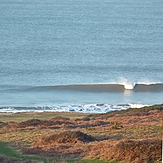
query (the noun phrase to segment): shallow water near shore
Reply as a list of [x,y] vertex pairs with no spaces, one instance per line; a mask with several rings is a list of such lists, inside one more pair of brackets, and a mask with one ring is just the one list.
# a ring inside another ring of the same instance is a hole
[[10,112],[33,111],[68,111],[91,112],[105,112],[116,109],[125,109],[133,106],[137,107],[162,103],[163,91],[163,37],[163,13],[161,0],[142,1],[118,0],[98,0],[94,1],[90,0],[71,0],[55,1],[49,0],[45,1],[39,0],[28,1],[16,0],[11,2],[10,0],[1,0],[0,5],[0,73],[0,112],[6,111]]
[[158,104],[162,102],[163,92],[162,88],[163,86],[159,84],[159,90],[156,89],[157,85],[151,86],[146,86],[140,85],[132,89],[126,89],[121,85],[92,85],[86,86],[82,85],[78,86],[68,86],[42,87],[26,88],[22,90],[16,91],[15,90],[9,91],[11,93],[3,93],[3,95],[6,95],[6,101],[0,105],[0,112],[23,112],[36,111],[34,112],[50,111],[83,112],[102,113],[114,110],[118,110],[132,108],[139,108],[148,105]]

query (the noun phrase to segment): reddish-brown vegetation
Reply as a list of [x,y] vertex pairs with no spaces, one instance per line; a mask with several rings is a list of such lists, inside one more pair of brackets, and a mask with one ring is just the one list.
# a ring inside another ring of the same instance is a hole
[[161,155],[162,153],[162,141],[159,139],[150,139],[146,140],[123,140],[123,141],[108,143],[110,142],[105,141],[97,143],[91,150],[88,157],[89,157],[93,158],[98,156],[100,158],[119,160],[123,160],[129,162],[141,163],[157,161],[161,161],[162,159]]
[[[111,160],[118,160],[130,162],[141,163],[146,162],[161,161],[162,145],[162,137],[161,133],[162,119],[162,114],[163,106],[161,105],[157,107],[147,107],[140,109],[130,109],[122,111],[117,111],[104,114],[98,114],[91,115],[81,119],[73,119],[62,117],[56,117],[49,120],[45,120],[33,119],[18,123],[10,122],[6,123],[0,122],[0,130],[5,130],[4,134],[5,137],[7,128],[17,131],[17,135],[19,131],[25,131],[26,135],[31,130],[30,134],[34,133],[37,135],[37,139],[31,139],[30,148],[28,143],[28,148],[25,146],[21,148],[24,153],[30,154],[34,154],[43,156],[63,158],[75,158],[79,157],[94,158],[99,158]],[[24,135],[20,132],[23,138]],[[25,137],[26,141],[28,139]]]
[[39,144],[46,145],[53,143],[73,143],[84,142],[88,142],[95,141],[95,138],[89,135],[82,133],[84,132],[76,131],[66,131],[58,134],[54,134],[49,136],[43,136],[40,141]]

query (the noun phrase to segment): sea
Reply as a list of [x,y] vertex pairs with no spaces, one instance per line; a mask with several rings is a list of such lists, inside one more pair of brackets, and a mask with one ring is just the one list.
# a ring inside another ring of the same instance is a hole
[[9,112],[13,113],[20,112],[35,112],[52,111],[102,113],[114,110],[118,110],[127,109],[131,107],[139,107],[163,103],[163,0],[0,0],[0,112]]

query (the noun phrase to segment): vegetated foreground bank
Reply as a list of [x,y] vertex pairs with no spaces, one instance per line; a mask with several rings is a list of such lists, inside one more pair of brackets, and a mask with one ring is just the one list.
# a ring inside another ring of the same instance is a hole
[[[4,115],[2,116],[10,116],[10,121],[0,122],[0,140],[4,142],[14,142],[14,147],[21,150],[24,154],[30,154],[47,158],[55,158],[74,159],[79,158],[83,162],[85,158],[95,158],[107,160],[115,160],[120,161],[141,163],[146,162],[161,162],[162,158],[162,116],[163,104],[137,109],[131,109],[118,111],[114,111],[103,114],[92,114],[82,115],[82,117],[75,118],[75,116],[71,117],[70,113],[66,113],[70,116],[66,117],[62,112],[61,116],[57,115],[46,119],[40,118],[40,114],[30,113],[35,114],[35,118],[24,120],[22,114]],[[19,115],[23,120],[24,121],[11,119]],[[40,113],[44,115],[48,113]]]

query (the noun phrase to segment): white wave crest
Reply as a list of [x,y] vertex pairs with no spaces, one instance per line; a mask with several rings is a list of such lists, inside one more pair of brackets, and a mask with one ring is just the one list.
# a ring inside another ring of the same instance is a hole
[[129,81],[125,78],[121,78],[120,81],[120,85],[123,85],[126,90],[130,90],[134,89],[134,88],[136,84],[137,83],[133,83]]
[[13,108],[9,107],[0,108],[0,112],[10,113],[25,112],[73,112],[90,113],[105,113],[110,111],[119,110],[123,110],[131,108],[140,108],[149,105],[135,104],[129,104],[119,105],[101,104],[85,104],[81,105],[81,104],[79,105],[65,105],[47,106],[29,107],[11,107]]
[[134,89],[134,88],[136,84],[134,83],[123,83],[124,88],[128,90],[130,90]]
[[150,106],[149,105],[137,104],[132,104],[130,103],[128,104],[130,108],[141,108],[146,106]]

